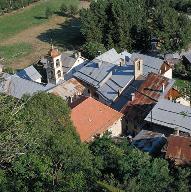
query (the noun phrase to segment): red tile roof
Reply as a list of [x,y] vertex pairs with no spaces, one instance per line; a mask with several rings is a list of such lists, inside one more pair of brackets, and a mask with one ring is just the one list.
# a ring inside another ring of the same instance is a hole
[[179,164],[191,164],[191,137],[187,137],[171,135],[168,139],[168,144],[167,148],[166,157],[167,158],[174,160],[176,160],[176,163]]
[[135,93],[135,97],[133,101],[127,101],[129,102],[125,105],[121,111],[121,112],[126,114],[133,119],[134,118],[138,116],[145,116],[151,109],[153,105],[157,102],[159,98],[162,94],[162,87],[164,83],[164,88],[166,89],[169,84],[169,79],[161,75],[153,73],[150,73],[147,77],[146,79]]
[[60,55],[59,51],[56,49],[50,49],[49,54],[52,58],[54,58]]
[[118,112],[111,108],[94,99],[90,97],[72,109],[71,118],[76,129],[80,136],[82,142],[83,141],[91,141],[93,136],[97,134],[101,134],[103,133],[111,127],[116,121],[120,119],[123,115],[122,113]]

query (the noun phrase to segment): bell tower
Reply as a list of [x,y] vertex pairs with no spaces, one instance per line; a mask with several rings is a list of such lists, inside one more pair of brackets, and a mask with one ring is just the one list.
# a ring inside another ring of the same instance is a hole
[[48,83],[57,84],[62,80],[64,79],[63,76],[63,70],[61,58],[61,55],[58,50],[59,49],[55,49],[52,44],[52,46],[49,52],[48,51],[47,60],[47,67],[46,71],[47,73],[47,77]]

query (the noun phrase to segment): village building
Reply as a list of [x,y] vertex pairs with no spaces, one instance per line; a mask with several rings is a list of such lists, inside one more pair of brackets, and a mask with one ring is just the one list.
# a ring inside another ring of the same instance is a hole
[[183,63],[185,66],[186,70],[191,70],[191,51],[189,52],[182,53],[182,57]]
[[6,73],[2,73],[0,76],[1,81],[0,82],[0,92],[5,94],[10,95],[16,98],[20,99],[25,95],[31,96],[35,94],[36,93],[43,91],[46,91],[50,89],[55,86],[52,84],[45,84],[37,83],[37,82],[18,77],[16,74],[12,75]]
[[122,133],[122,128],[123,124],[122,120],[123,114],[119,112],[118,112],[111,108],[94,99],[90,97],[88,97],[76,106],[72,108],[71,113],[71,118],[74,125],[78,134],[79,134],[81,141],[86,142],[92,141],[94,139],[101,136],[105,133],[107,132],[111,133],[112,137],[116,136],[120,136]]
[[170,90],[171,90],[173,85],[175,81],[171,79],[169,79],[161,75],[153,73],[150,73],[147,77],[146,79],[141,85],[138,90],[131,94],[131,98],[129,96],[126,103],[121,110],[122,113],[125,114],[125,119],[127,124],[127,128],[126,134],[130,134],[130,135],[134,136],[141,130],[142,130],[145,125],[144,119],[149,113],[154,106],[158,101],[159,99],[164,98],[168,99]]
[[79,52],[75,54],[73,55],[75,56],[69,56],[65,53],[60,53],[57,48],[56,50],[53,46],[50,51],[48,53],[41,61],[44,65],[45,70],[46,68],[47,78],[48,83],[57,84],[58,84],[73,77],[71,76],[88,62],[87,61],[87,60],[81,56],[81,53]]
[[176,166],[177,165],[191,165],[191,137],[187,137],[175,135],[172,135],[168,137],[168,141],[166,153],[166,159],[168,159],[174,162]]
[[38,82],[36,83],[41,83],[42,81],[41,82],[42,77],[40,73],[37,71],[33,65],[30,66],[17,72],[16,75],[20,77],[21,78],[28,80]]
[[161,152],[161,150],[166,143],[166,138],[164,134],[159,133],[151,131],[145,130],[141,130],[132,140],[132,145],[143,151],[153,155],[159,155]]
[[163,133],[168,136],[168,135],[179,132],[178,133],[178,134],[183,135],[191,135],[191,108],[165,99],[160,99],[159,101],[150,112],[145,119],[145,121],[147,121],[150,126],[152,130]]
[[73,78],[70,79],[54,87],[47,92],[51,93],[54,94],[54,95],[62,97],[62,99],[67,101],[69,105],[70,105],[78,99],[83,96],[88,95],[88,93],[86,87],[82,85],[79,81]]

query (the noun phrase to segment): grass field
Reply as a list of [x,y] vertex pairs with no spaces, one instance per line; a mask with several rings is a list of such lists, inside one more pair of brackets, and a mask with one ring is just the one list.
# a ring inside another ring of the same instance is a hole
[[28,54],[32,51],[32,46],[30,44],[26,43],[16,43],[18,44],[8,45],[0,46],[0,52],[1,58],[2,56],[5,60],[5,63],[13,61],[15,59],[19,58]]
[[22,31],[35,25],[47,22],[47,20],[45,17],[45,11],[47,7],[49,7],[55,12],[59,11],[61,4],[65,1],[69,4],[75,4],[80,2],[77,0],[43,0],[38,3],[32,5],[22,10],[17,11],[8,15],[0,16],[0,41],[8,38]]

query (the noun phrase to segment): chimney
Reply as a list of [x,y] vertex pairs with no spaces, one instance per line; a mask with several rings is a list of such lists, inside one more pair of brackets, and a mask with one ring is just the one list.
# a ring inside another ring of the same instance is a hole
[[178,127],[176,127],[175,129],[175,133],[178,137],[180,135],[180,131]]
[[78,53],[75,53],[74,56],[76,60],[78,57]]
[[131,93],[131,100],[133,101],[135,98],[135,93]]
[[143,75],[143,60],[139,59],[136,59],[134,62],[134,75],[135,81],[139,76]]
[[99,61],[97,64],[98,68],[100,68],[102,63],[102,61]]
[[162,83],[162,93],[164,93],[165,89],[165,85],[166,84]]
[[120,61],[119,66],[121,66],[125,64],[125,60],[122,58],[120,58]]
[[81,57],[81,52],[79,50],[78,55],[78,57]]

